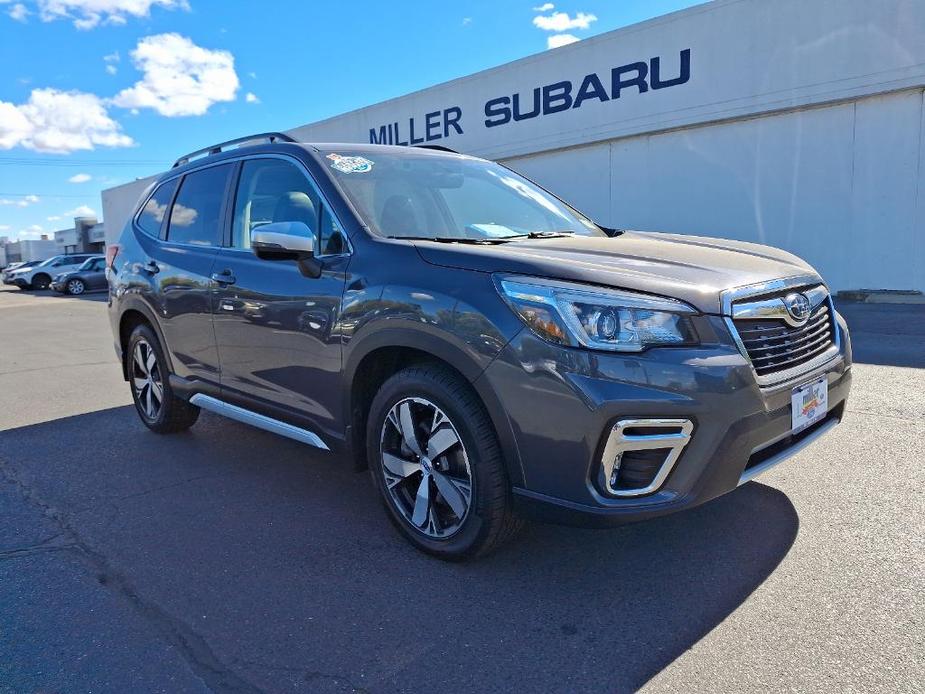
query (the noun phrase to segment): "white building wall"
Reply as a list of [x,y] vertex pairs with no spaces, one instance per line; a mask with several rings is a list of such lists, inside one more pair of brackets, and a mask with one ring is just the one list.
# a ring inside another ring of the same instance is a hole
[[921,89],[826,107],[624,139],[584,147],[509,159],[505,163],[552,189],[594,217],[616,226],[647,230],[664,230],[761,242],[793,251],[819,267],[834,288],[925,289],[922,216],[916,217],[917,195],[923,191],[919,163],[925,152],[919,139],[923,99]]

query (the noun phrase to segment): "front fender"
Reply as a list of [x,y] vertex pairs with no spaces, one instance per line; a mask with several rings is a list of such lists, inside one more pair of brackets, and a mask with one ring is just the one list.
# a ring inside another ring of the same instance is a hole
[[[349,422],[354,408],[352,388],[358,369],[367,357],[384,348],[407,348],[426,354],[449,365],[463,375],[481,399],[496,431],[512,483],[522,484],[523,472],[511,424],[491,386],[480,376],[504,347],[523,327],[517,320],[507,320],[508,315],[513,316],[506,307],[499,324],[488,319],[484,307],[476,307],[454,297],[431,292],[422,292],[420,288],[396,287],[385,287],[377,301],[372,299],[365,309],[362,324],[346,343],[344,354],[345,420]],[[485,299],[498,301],[493,287]]]

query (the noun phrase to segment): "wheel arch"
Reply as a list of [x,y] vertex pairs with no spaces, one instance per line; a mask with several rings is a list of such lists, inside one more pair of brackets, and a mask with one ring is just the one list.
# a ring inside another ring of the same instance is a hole
[[361,347],[353,349],[345,362],[346,404],[345,420],[348,426],[347,439],[359,470],[367,467],[365,439],[367,418],[372,400],[379,388],[390,376],[409,365],[420,363],[434,363],[457,374],[467,382],[484,406],[499,441],[511,485],[522,485],[523,472],[512,428],[499,399],[486,380],[479,378],[488,364],[477,361],[461,347],[437,335],[399,328],[382,330],[364,341]]
[[120,312],[119,325],[119,343],[122,355],[122,372],[124,380],[128,380],[127,361],[127,344],[132,331],[140,324],[148,325],[154,332],[160,344],[170,372],[173,373],[173,368],[170,351],[158,323],[149,307],[142,302],[129,300]]

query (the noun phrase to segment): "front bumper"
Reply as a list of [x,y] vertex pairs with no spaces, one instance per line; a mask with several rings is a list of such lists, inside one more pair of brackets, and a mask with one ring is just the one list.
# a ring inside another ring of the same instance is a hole
[[[825,364],[772,387],[760,387],[748,361],[740,353],[722,318],[701,315],[696,322],[702,344],[696,348],[653,349],[640,354],[617,354],[585,351],[552,346],[524,329],[482,375],[501,402],[515,439],[514,500],[522,513],[541,520],[586,526],[605,527],[655,517],[693,507],[730,491],[818,438],[841,420],[850,388],[851,347],[844,321],[838,318],[841,337],[838,354]],[[603,450],[614,424],[625,419],[687,419],[694,425],[689,440],[669,473],[654,492],[624,499],[604,493],[601,480]],[[791,437],[791,388],[824,377],[828,383],[828,411],[827,418],[797,437]]]

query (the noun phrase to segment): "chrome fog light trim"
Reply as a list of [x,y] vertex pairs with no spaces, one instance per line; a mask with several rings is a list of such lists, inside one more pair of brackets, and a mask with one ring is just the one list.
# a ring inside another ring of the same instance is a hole
[[[690,441],[693,425],[691,421],[686,419],[628,419],[618,421],[611,430],[602,454],[600,479],[601,487],[607,494],[618,497],[636,497],[652,493],[660,488],[673,468],[686,445]],[[622,455],[628,451],[668,449],[668,454],[650,484],[644,487],[629,489],[618,489],[614,487]],[[645,434],[626,433],[634,429],[650,429],[652,428],[668,430],[663,433]]]

